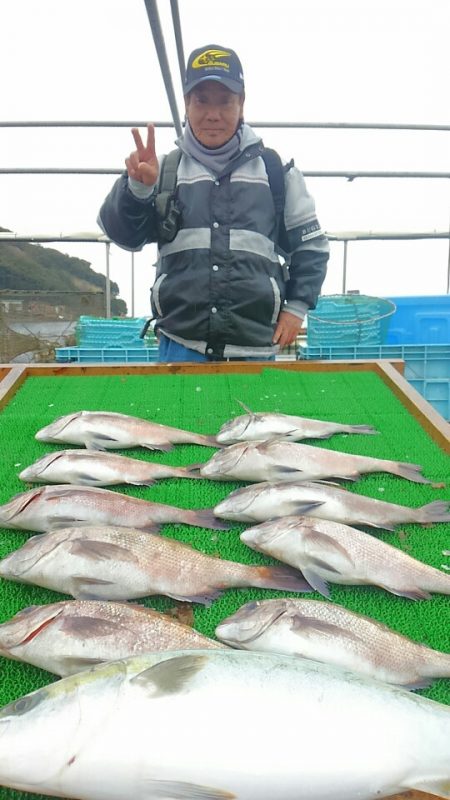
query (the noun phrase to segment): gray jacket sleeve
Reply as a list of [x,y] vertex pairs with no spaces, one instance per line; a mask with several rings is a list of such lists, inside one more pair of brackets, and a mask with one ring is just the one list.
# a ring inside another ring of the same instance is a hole
[[127,173],[125,171],[119,178],[104,201],[99,212],[98,224],[111,240],[124,249],[135,251],[143,248],[146,243],[157,242],[156,214],[153,202],[153,193],[146,197],[138,197],[131,189]]
[[314,200],[307,190],[303,175],[295,166],[286,173],[285,182],[286,194],[284,219],[287,236],[287,244],[290,257],[289,280],[287,284],[285,309],[299,316],[304,316],[307,310],[315,308],[326,274],[329,255],[329,244],[317,218]]

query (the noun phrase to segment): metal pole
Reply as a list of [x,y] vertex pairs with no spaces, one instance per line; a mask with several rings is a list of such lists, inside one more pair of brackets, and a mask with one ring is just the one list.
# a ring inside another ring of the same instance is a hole
[[347,267],[347,250],[348,242],[346,239],[344,242],[343,265],[343,275],[342,290],[342,294],[346,294],[346,289]]
[[106,295],[105,299],[106,303],[106,318],[111,318],[111,304],[110,281],[110,245],[109,241],[106,245],[106,277],[105,281]]
[[[450,237],[449,240],[449,248],[448,255],[447,274],[447,294],[450,294]],[[450,219],[449,221],[449,236],[450,234]]]
[[134,317],[135,315],[135,277],[134,266],[135,268],[134,261],[134,251],[131,254],[131,316]]
[[182,88],[184,84],[185,66],[185,59],[184,55],[182,37],[180,17],[178,4],[178,0],[170,0],[171,4],[172,18],[173,22],[174,34],[176,43],[178,59]]
[[160,65],[161,70],[172,115],[176,131],[178,136],[182,136],[182,128],[177,106],[169,65],[160,21],[157,7],[156,0],[144,0]]

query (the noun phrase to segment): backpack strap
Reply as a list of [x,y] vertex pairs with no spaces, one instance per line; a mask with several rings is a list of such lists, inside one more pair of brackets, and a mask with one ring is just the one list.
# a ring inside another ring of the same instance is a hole
[[177,148],[168,153],[161,163],[157,189],[154,200],[154,204],[157,215],[159,240],[161,242],[169,242],[173,240],[178,230],[179,216],[179,212],[175,204],[174,199],[177,182],[177,170],[183,153]]
[[[267,172],[269,184],[273,199],[276,217],[276,228],[275,245],[285,255],[288,249],[287,242],[287,235],[284,220],[285,194],[285,174],[293,165],[293,159],[284,167],[278,152],[270,148],[264,147],[261,153]],[[283,244],[280,248],[280,242]]]

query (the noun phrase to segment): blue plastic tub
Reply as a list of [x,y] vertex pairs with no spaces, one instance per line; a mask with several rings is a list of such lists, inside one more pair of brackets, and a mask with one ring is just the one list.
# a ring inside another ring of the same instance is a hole
[[433,296],[410,296],[388,298],[396,305],[396,310],[390,320],[386,344],[443,344],[450,343],[450,295]]
[[386,341],[387,332],[391,316],[395,311],[395,304],[389,299],[356,294],[320,296],[316,308],[308,312],[307,319],[307,337],[308,345],[314,346],[331,345],[380,345]]

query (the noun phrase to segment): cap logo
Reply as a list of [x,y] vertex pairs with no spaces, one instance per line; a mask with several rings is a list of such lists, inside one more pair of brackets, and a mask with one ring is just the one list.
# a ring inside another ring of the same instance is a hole
[[194,59],[191,66],[194,69],[198,69],[206,67],[221,67],[227,70],[231,69],[228,62],[221,60],[221,59],[230,57],[231,53],[227,51],[215,49],[211,49],[203,52]]

